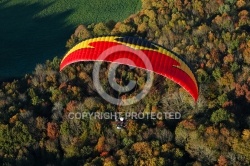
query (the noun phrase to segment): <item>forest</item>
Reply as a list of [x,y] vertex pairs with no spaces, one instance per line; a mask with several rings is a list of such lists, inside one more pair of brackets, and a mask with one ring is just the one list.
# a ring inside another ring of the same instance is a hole
[[[112,166],[162,166],[169,165],[180,166],[184,165],[189,166],[215,165],[220,166],[239,166],[250,165],[250,22],[249,16],[250,6],[250,0],[218,0],[214,1],[204,0],[142,0],[142,7],[140,11],[131,15],[123,21],[110,21],[78,26],[66,42],[66,48],[70,49],[81,41],[92,37],[113,35],[141,37],[158,44],[176,53],[192,66],[199,85],[199,99],[195,103],[189,94],[178,85],[160,75],[154,74],[154,82],[147,96],[135,104],[121,107],[109,103],[100,97],[93,86],[92,71],[94,62],[74,63],[59,73],[59,66],[63,55],[56,57],[52,60],[48,60],[43,64],[38,64],[33,72],[13,81],[1,83],[0,90],[0,163],[5,166],[14,165],[51,165]],[[126,111],[159,112],[178,112],[182,115],[180,119],[128,119],[126,127],[118,130],[114,120],[93,119],[70,119],[68,115],[73,112],[128,112]],[[123,99],[138,93],[145,83],[146,71],[141,69],[128,70],[128,66],[120,65],[116,72],[117,81],[126,83],[129,79],[137,80],[137,89],[129,93],[121,94]],[[114,96],[118,95],[108,84],[106,69],[110,68],[110,63],[104,63],[100,72],[100,80],[106,92]]]

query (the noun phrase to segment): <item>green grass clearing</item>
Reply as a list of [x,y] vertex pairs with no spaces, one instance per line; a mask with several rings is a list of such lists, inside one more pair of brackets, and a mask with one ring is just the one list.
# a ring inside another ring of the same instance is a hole
[[140,0],[131,0],[127,1],[121,0],[108,0],[104,1],[96,0],[89,1],[72,0],[68,1],[64,0],[59,0],[55,1],[51,0],[36,1],[32,0],[10,0],[12,1],[4,0],[0,1],[0,59],[1,57],[0,66],[0,80],[11,77],[18,77],[33,70],[36,64],[43,63],[46,59],[50,59],[56,56],[62,56],[65,52],[65,45],[66,41],[74,31],[78,24],[89,24],[112,20],[116,21],[123,20],[140,9],[141,5]]

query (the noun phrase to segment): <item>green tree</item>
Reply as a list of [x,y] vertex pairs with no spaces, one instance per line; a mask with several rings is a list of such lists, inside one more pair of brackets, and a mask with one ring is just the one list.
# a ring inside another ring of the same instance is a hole
[[3,154],[7,157],[16,157],[18,151],[22,148],[27,148],[32,146],[32,145],[35,141],[31,134],[30,133],[27,126],[21,122],[19,121],[18,120],[12,128],[10,125],[6,125],[0,124],[0,149]]
[[111,31],[110,30],[105,24],[101,22],[101,23],[96,24],[94,27],[93,31],[95,36],[102,36],[109,35]]
[[211,116],[210,121],[216,124],[218,124],[220,122],[228,120],[230,118],[230,114],[225,110],[221,108],[213,112]]
[[209,80],[209,76],[206,71],[202,69],[198,69],[196,72],[198,76],[197,75],[198,78],[197,79],[199,83],[205,83]]

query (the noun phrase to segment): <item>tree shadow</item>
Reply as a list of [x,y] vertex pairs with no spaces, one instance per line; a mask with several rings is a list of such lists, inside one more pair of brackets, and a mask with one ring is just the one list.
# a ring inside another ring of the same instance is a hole
[[18,3],[20,4],[11,5],[5,2],[0,2],[0,71],[0,81],[2,80],[21,76],[32,71],[38,63],[44,63],[47,59],[51,59],[56,56],[64,54],[66,50],[65,45],[66,41],[70,36],[72,29],[74,28],[73,25],[69,25],[66,21],[69,15],[73,13],[73,10],[68,10],[64,12],[42,17],[36,17],[37,14],[52,4],[52,3],[44,5],[38,2],[30,4],[26,4]]

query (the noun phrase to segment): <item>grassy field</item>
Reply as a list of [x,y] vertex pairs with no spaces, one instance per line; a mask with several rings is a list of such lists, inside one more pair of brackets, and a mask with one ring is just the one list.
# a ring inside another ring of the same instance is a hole
[[37,1],[31,0],[0,0],[0,76],[0,80],[12,77],[18,77],[33,70],[36,64],[43,63],[46,59],[50,59],[55,56],[62,56],[66,50],[64,48],[66,41],[74,31],[78,24],[86,24],[95,23],[103,21],[113,20],[117,21],[122,20],[139,10],[141,6],[140,0],[130,0],[126,1],[122,0],[107,0],[103,1],[97,0],[72,0],[68,1],[64,0],[55,0],[57,1],[49,0]]

